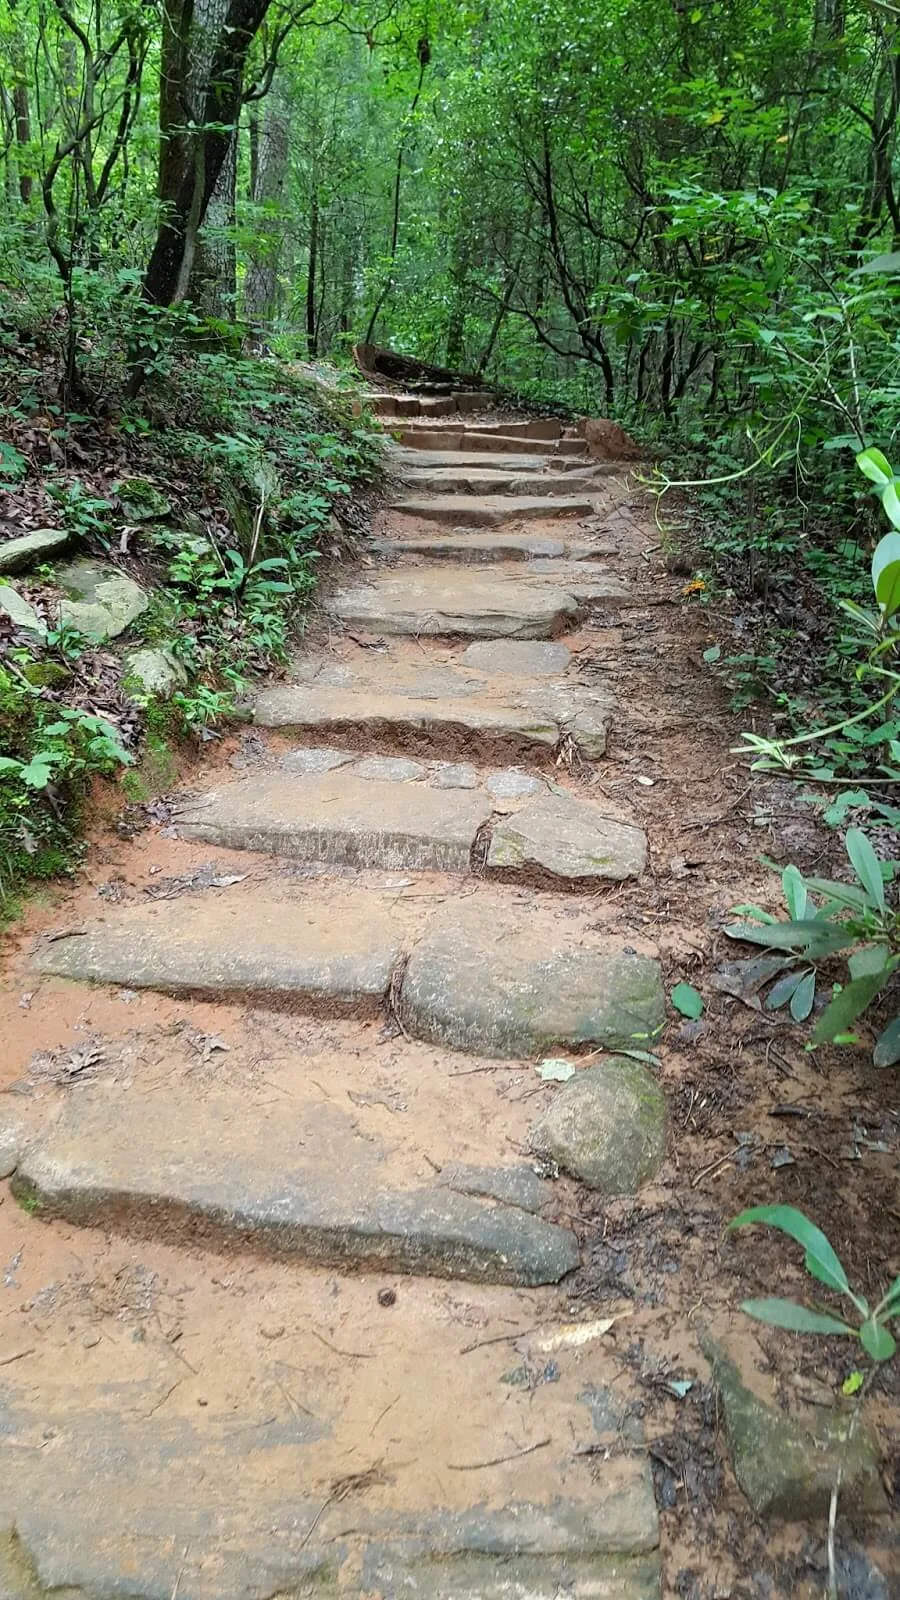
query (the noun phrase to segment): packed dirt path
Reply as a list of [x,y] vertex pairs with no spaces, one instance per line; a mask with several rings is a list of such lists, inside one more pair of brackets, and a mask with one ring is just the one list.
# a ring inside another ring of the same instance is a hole
[[[665,1023],[663,968],[696,959],[696,934],[658,882],[679,807],[682,826],[713,829],[744,797],[721,762],[721,713],[679,700],[683,660],[656,657],[655,595],[644,587],[652,537],[625,466],[593,458],[574,431],[475,414],[395,425],[390,494],[359,567],[329,592],[290,680],[261,690],[249,733],[227,745],[147,833],[97,842],[82,882],[52,914],[32,912],[3,987],[0,1170],[12,1187],[0,1210],[0,1595],[225,1600],[295,1596],[651,1600],[677,1592],[692,1533],[670,1526],[662,1568],[659,1511],[677,1500],[671,1443],[647,1442],[647,1388],[676,1408],[707,1373],[693,1326],[663,1314],[674,1235],[707,1274],[721,1218],[712,1202],[685,1226],[665,1183],[697,1129],[693,1098],[673,1142],[673,1100],[683,1087],[654,1054]],[[663,772],[677,777],[687,741],[711,768],[701,799],[654,801]],[[724,1528],[711,1580],[724,1596],[745,1550]],[[621,1265],[623,1239],[641,1237],[644,1215],[642,1281]],[[608,739],[620,743],[618,764],[605,768]]]

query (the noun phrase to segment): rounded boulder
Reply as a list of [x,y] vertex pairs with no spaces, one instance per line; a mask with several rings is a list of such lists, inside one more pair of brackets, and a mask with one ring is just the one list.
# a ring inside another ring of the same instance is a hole
[[658,1173],[666,1154],[666,1113],[664,1093],[654,1076],[641,1064],[624,1057],[614,1057],[578,1072],[555,1094],[552,1104],[532,1129],[530,1141],[533,1152],[556,1163],[563,1171],[607,1195],[632,1193]]

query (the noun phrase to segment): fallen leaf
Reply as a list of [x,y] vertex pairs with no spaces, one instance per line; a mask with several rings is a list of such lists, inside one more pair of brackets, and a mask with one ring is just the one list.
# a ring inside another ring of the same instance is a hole
[[543,1353],[548,1353],[567,1348],[579,1348],[608,1333],[615,1323],[631,1312],[623,1312],[615,1316],[611,1316],[587,1322],[579,1322],[563,1324],[553,1331],[528,1342],[533,1348]]
[[576,1068],[572,1063],[562,1058],[548,1058],[541,1062],[536,1068],[539,1077],[546,1082],[568,1082],[576,1073]]
[[672,1004],[680,1014],[691,1020],[696,1020],[702,1015],[704,1008],[704,1002],[698,990],[686,982],[679,982],[671,992],[670,999]]

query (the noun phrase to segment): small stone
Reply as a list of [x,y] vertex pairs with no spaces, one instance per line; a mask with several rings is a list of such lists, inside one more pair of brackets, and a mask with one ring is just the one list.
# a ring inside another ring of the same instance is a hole
[[396,1302],[397,1298],[396,1292],[390,1288],[384,1288],[378,1291],[377,1299],[380,1306],[387,1308],[394,1306]]
[[613,1057],[579,1073],[558,1091],[549,1109],[531,1131],[530,1144],[537,1154],[552,1160],[572,1176],[609,1195],[632,1193],[658,1173],[666,1154],[666,1102],[658,1082],[644,1066],[627,1058]]
[[36,610],[10,583],[0,583],[0,612],[5,613],[15,628],[23,632],[32,634],[42,640],[46,638],[47,628]]
[[184,667],[170,651],[162,648],[145,648],[134,652],[126,657],[126,675],[137,682],[143,692],[167,698],[179,687],[187,683],[187,674]]
[[382,779],[404,782],[417,780],[426,776],[426,768],[417,762],[400,758],[373,756],[357,763],[354,767],[354,773],[360,777],[373,780]]
[[101,1335],[95,1331],[84,1333],[82,1340],[82,1344],[85,1349],[89,1349],[97,1347],[101,1342]]
[[430,781],[433,787],[450,789],[454,788],[471,789],[478,786],[478,776],[474,767],[464,763],[442,763],[433,770]]
[[26,569],[62,553],[69,543],[70,535],[67,530],[45,528],[31,531],[27,534],[0,544],[0,574],[15,572]]
[[351,762],[354,758],[353,753],[331,748],[304,748],[291,751],[285,754],[279,763],[283,770],[297,774],[322,773],[338,768]]
[[852,1411],[808,1407],[805,1424],[765,1401],[745,1384],[739,1367],[723,1347],[707,1335],[700,1339],[722,1399],[727,1434],[737,1481],[757,1515],[800,1521],[827,1516],[836,1473],[841,1470],[840,1505],[846,1510],[875,1516],[889,1510],[880,1475],[880,1457],[875,1434],[862,1419],[849,1440],[847,1434]]
[[517,768],[510,768],[489,772],[486,781],[486,787],[492,798],[497,801],[507,800],[542,792],[546,790],[546,785],[543,781],[532,776]]
[[110,564],[91,560],[81,560],[61,568],[57,575],[59,584],[68,597],[59,604],[59,621],[61,626],[67,625],[99,641],[118,636],[128,628],[148,607],[149,599],[144,590],[130,577]]
[[283,1336],[285,1332],[285,1326],[282,1324],[273,1325],[269,1324],[261,1324],[259,1330],[261,1336],[268,1340],[273,1341],[277,1340]]

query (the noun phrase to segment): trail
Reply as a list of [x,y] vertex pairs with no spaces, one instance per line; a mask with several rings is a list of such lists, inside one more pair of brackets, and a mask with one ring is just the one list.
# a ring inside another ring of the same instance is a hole
[[[0,1322],[7,1469],[0,1478],[0,1589],[19,1600],[50,1590],[203,1600],[280,1595],[575,1596],[651,1600],[661,1594],[660,1538],[634,1333],[649,1319],[671,1363],[685,1350],[684,1329],[641,1307],[637,1283],[603,1270],[608,1229],[621,1231],[638,1187],[660,1226],[642,1241],[656,1305],[674,1226],[659,1173],[691,1133],[667,1111],[653,1055],[664,1023],[663,965],[697,959],[696,933],[658,877],[674,843],[732,825],[744,796],[723,758],[721,715],[684,702],[684,657],[657,654],[659,592],[647,580],[654,537],[625,465],[595,459],[557,424],[472,414],[397,422],[389,500],[359,569],[332,590],[289,681],[260,690],[251,731],[199,774],[164,825],[127,843],[99,842],[82,886],[20,951],[3,999],[12,1093],[0,1097],[0,1168],[25,1208],[0,1207],[0,1261],[16,1290],[16,1311]],[[699,1271],[719,1222],[692,1229]]]

